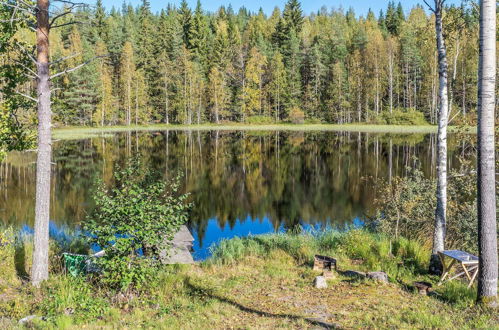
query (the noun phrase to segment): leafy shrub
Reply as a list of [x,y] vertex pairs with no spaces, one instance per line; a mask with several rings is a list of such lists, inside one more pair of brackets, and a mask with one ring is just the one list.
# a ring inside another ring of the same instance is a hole
[[255,115],[257,116],[250,116],[246,118],[247,123],[250,124],[272,124],[273,122],[273,118],[266,116],[261,116]]
[[427,125],[428,123],[423,113],[413,108],[394,108],[392,112],[386,111],[382,112],[381,116],[375,117],[373,116],[375,123],[379,124],[394,125]]
[[[410,170],[408,176],[393,178],[392,183],[384,182],[380,184],[381,188],[375,201],[377,212],[370,220],[372,225],[381,232],[393,236],[401,236],[418,240],[424,244],[430,245],[433,236],[434,216],[436,205],[436,179],[427,179],[420,170]],[[450,171],[448,178],[447,224],[446,244],[450,248],[457,248],[477,254],[477,236],[476,173],[469,168],[465,162],[459,171]]]
[[14,150],[24,150],[33,147],[35,143],[35,136],[32,131],[20,124],[15,116],[14,112],[10,109],[7,104],[0,104],[0,161],[6,156],[7,151]]
[[98,183],[98,188],[93,198],[97,206],[87,219],[84,225],[84,230],[88,233],[86,237],[90,245],[100,247],[105,250],[105,255],[94,260],[102,273],[99,279],[105,284],[113,288],[125,290],[131,287],[139,288],[153,276],[155,269],[160,263],[160,253],[169,247],[169,243],[181,225],[187,221],[188,209],[191,205],[186,204],[187,194],[178,195],[179,181],[179,176],[168,183],[158,180],[157,174],[142,168],[139,159],[130,160],[126,167],[115,172],[115,186],[109,190],[103,183]]
[[295,106],[296,107],[292,107],[289,113],[289,120],[294,124],[303,124],[305,119],[305,114],[300,108]]

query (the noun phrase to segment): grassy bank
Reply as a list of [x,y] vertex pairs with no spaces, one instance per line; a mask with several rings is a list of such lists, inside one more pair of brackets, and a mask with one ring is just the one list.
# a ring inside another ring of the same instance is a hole
[[[189,266],[165,266],[154,281],[140,292],[116,293],[95,286],[81,278],[71,278],[55,272],[50,280],[38,292],[32,289],[20,279],[15,270],[30,266],[19,262],[20,249],[11,244],[0,247],[0,267],[4,272],[0,282],[0,328],[15,328],[19,319],[28,315],[44,316],[45,320],[35,320],[32,325],[36,328],[75,328],[84,326],[88,328],[133,328],[144,327],[205,329],[210,328],[310,328],[318,326],[339,326],[345,328],[389,327],[408,328],[499,328],[498,315],[474,306],[475,291],[466,289],[464,284],[456,282],[439,287],[432,296],[422,296],[412,291],[411,284],[413,280],[425,280],[435,283],[436,278],[424,275],[429,251],[415,242],[403,239],[394,240],[363,231],[355,230],[347,233],[332,232],[294,235],[283,234],[267,235],[224,241],[213,251],[213,257],[201,264]],[[336,279],[329,280],[327,289],[315,289],[312,284],[317,273],[312,270],[311,264],[315,253],[338,257],[340,271]],[[390,283],[382,284],[369,280],[349,278],[341,273],[346,269],[363,270],[384,270],[389,274]]]
[[[262,125],[256,125],[236,124],[225,124],[217,125],[213,124],[191,125],[167,125],[163,124],[142,126],[143,125],[133,126],[84,127],[78,127],[58,128],[53,130],[53,139],[78,139],[99,136],[107,133],[111,133],[133,131],[151,131],[166,130],[199,131],[221,130],[222,131],[240,130],[253,131],[343,131],[356,132],[377,133],[418,134],[435,133],[437,130],[436,126],[431,125],[413,126],[379,125],[357,124],[336,125],[332,124],[284,124]],[[471,133],[475,133],[477,129],[471,128],[466,128],[465,131]],[[455,127],[450,127],[449,131],[455,131],[459,129]]]

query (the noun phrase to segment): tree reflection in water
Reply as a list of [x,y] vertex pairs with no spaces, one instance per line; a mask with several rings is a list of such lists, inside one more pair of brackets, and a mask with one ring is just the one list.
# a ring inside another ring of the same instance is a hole
[[[189,225],[197,237],[196,247],[199,255],[206,255],[208,246],[221,238],[289,229],[298,226],[343,226],[372,212],[372,203],[376,193],[375,178],[389,179],[394,176],[407,174],[407,167],[419,166],[427,176],[434,176],[435,140],[433,135],[376,134],[347,132],[300,132],[198,131],[160,131],[156,132],[129,132],[75,141],[57,141],[54,145],[51,219],[58,225],[78,226],[92,207],[91,197],[94,180],[99,177],[112,184],[114,167],[136,152],[141,155],[143,166],[152,167],[166,177],[175,176],[180,170],[184,176],[184,190],[191,192],[195,204]],[[34,215],[35,157],[34,153],[12,153],[0,167],[0,220],[5,224],[19,226],[32,224]],[[466,155],[474,144],[474,136],[458,137],[454,135],[449,138],[450,167],[459,167],[458,157]]]

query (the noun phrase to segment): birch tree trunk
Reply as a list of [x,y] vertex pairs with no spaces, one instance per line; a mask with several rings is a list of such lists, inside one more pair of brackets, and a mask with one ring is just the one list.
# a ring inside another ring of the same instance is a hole
[[478,291],[478,301],[493,306],[498,306],[497,296],[498,288],[498,262],[497,239],[496,206],[495,175],[495,146],[494,131],[495,109],[496,65],[496,0],[480,0],[480,42],[478,96],[478,162],[477,166],[478,180],[478,204],[479,262]]
[[393,111],[393,66],[394,68],[393,49],[392,41],[390,38],[389,49],[389,105],[390,115]]
[[437,202],[435,214],[435,221],[432,253],[430,261],[429,272],[435,274],[441,273],[442,267],[438,254],[439,251],[443,251],[446,232],[446,215],[447,193],[447,135],[448,113],[448,92],[447,88],[448,80],[448,67],[446,49],[443,34],[442,13],[444,0],[435,0],[434,15],[435,13],[436,38],[438,55],[439,77],[439,92],[440,104],[438,114],[437,153]]
[[35,225],[34,242],[33,261],[31,273],[31,282],[34,286],[38,286],[43,281],[48,279],[49,235],[50,195],[51,171],[51,113],[49,57],[49,0],[37,0],[37,24],[36,35],[37,57],[37,69],[38,79],[37,83],[38,105],[38,147],[36,171],[36,191],[35,214]]

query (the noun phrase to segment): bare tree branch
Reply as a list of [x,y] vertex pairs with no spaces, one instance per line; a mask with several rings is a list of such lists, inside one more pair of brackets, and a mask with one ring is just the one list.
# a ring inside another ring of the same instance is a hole
[[62,62],[72,58],[76,57],[83,54],[81,53],[73,53],[73,54],[60,58],[52,62],[50,62],[50,65],[55,65]]
[[16,60],[14,60],[14,62],[22,67],[26,70],[28,71],[34,76],[38,78],[39,77],[37,73],[33,70],[25,65],[23,63]]
[[7,2],[2,2],[4,1],[0,2],[0,5],[2,5],[13,8],[26,13],[32,16],[36,16],[35,12],[34,7],[30,6],[28,7],[29,9],[21,7],[22,6],[12,4]]
[[52,28],[56,20],[70,14],[73,14],[73,10],[76,8],[88,6],[87,4],[81,3],[73,3],[68,1],[67,3],[68,3],[71,5],[62,9],[65,11],[55,14],[53,15],[55,15],[51,20],[49,26]]
[[53,79],[62,75],[75,71],[88,64],[99,58],[107,57],[110,55],[106,54],[108,55],[104,55],[96,56],[91,59],[80,64],[75,67],[71,68],[69,68],[61,72],[59,72],[51,76],[50,75],[50,79]]
[[422,1],[428,6],[428,7],[431,12],[435,13],[435,9],[425,0]]
[[24,19],[25,18],[20,18],[12,19],[13,18],[6,20],[0,20],[0,23],[11,23],[11,26],[13,22],[16,21],[23,21]]
[[78,21],[73,21],[69,22],[57,25],[51,26],[49,27],[52,29],[59,28],[65,26],[76,24],[85,24],[84,22]]
[[73,5],[73,4],[79,6],[90,6],[86,3],[82,2],[76,2],[69,0],[54,0],[51,2],[57,2]]
[[30,59],[34,64],[37,64],[37,62],[35,58],[32,54],[32,53],[27,50],[26,49],[21,43],[17,42],[16,43],[16,44]]
[[15,91],[15,93],[20,95],[26,98],[27,98],[32,101],[38,103],[38,100],[37,99],[30,96],[21,92],[17,91]]

